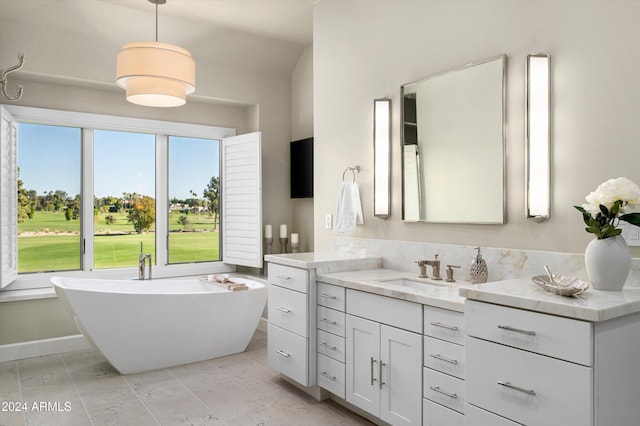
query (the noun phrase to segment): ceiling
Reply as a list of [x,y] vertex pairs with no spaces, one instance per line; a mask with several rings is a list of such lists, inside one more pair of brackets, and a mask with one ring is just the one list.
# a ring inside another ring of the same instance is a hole
[[[166,25],[178,22],[191,22],[198,26],[203,24],[219,30],[233,30],[305,46],[312,44],[313,5],[320,0],[166,0],[166,4],[158,6],[160,39],[167,30]],[[0,0],[0,15],[5,19],[16,22],[25,21],[59,29],[82,33],[83,26],[95,31],[97,26],[107,26],[111,23],[117,23],[130,17],[149,16],[143,21],[137,19],[138,24],[154,26],[155,5],[148,0]],[[99,21],[92,20],[94,16],[99,16]],[[189,28],[182,28],[184,32]]]
[[[313,6],[318,0],[166,0],[166,4],[158,6],[159,20],[163,16],[170,16],[255,34],[262,36],[304,45],[312,44],[312,32]],[[155,12],[155,5],[146,0],[80,0],[84,2],[104,2],[134,9]]]

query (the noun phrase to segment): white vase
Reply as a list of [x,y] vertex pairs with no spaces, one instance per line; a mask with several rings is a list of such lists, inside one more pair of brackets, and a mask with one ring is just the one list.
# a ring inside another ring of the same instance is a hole
[[631,262],[631,255],[627,244],[623,237],[617,236],[604,239],[593,239],[587,246],[585,252],[585,263],[586,269],[594,289],[602,290],[617,291],[622,289],[626,281],[629,274]]

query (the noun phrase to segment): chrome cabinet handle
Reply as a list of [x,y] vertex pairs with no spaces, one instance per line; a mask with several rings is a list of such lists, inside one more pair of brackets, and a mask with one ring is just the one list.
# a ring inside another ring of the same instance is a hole
[[290,313],[291,311],[291,310],[284,307],[281,307],[279,306],[275,308],[275,309],[280,311],[284,313]]
[[430,389],[434,391],[444,395],[451,398],[455,399],[459,398],[458,397],[456,393],[450,393],[443,390],[440,387],[436,386],[430,386]]
[[526,394],[533,396],[537,395],[536,394],[535,390],[529,389],[527,389],[513,385],[509,382],[503,381],[498,381],[497,384]]
[[456,331],[458,330],[458,327],[445,324],[438,322],[431,322],[430,324],[434,326],[444,328],[449,330]]
[[324,322],[331,325],[336,325],[337,323],[338,322],[328,320],[327,318],[321,318],[320,321],[323,322]]
[[387,383],[382,381],[382,380],[383,374],[382,376],[383,370],[382,372],[383,366],[387,365],[384,362],[380,361],[379,366],[379,389],[382,389],[382,386]]
[[332,346],[324,342],[320,342],[319,345],[324,347],[330,350],[334,351],[336,350],[336,346]]
[[331,295],[323,293],[319,293],[319,296],[327,299],[334,300],[336,299],[336,296]]
[[531,336],[535,336],[537,332],[533,331],[516,328],[506,325],[498,325],[497,328],[505,330],[515,332]]
[[280,278],[282,280],[290,280],[291,278],[291,277],[284,275],[277,275],[277,278]]
[[290,357],[290,354],[287,353],[281,350],[276,350],[276,354],[277,353],[282,356],[285,357]]
[[376,361],[372,356],[370,359],[370,376],[371,380],[370,383],[372,387],[373,385],[376,380],[374,377],[374,363],[376,363]]
[[323,371],[321,371],[320,374],[328,379],[335,382],[336,378],[337,377],[329,375],[327,372]]
[[439,354],[430,354],[431,357],[445,362],[456,365],[458,364],[458,361],[454,359],[450,359],[442,356]]

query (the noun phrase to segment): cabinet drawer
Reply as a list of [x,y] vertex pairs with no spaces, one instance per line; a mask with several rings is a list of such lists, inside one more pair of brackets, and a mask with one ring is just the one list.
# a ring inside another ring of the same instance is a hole
[[439,372],[428,368],[423,368],[423,397],[461,413],[464,413],[465,399],[465,381]]
[[593,365],[592,351],[593,339],[592,327],[591,323],[496,305],[468,300],[465,304],[465,315],[468,335],[492,341],[588,366]]
[[469,337],[466,343],[466,396],[469,403],[478,406],[519,423],[535,425],[592,425],[593,401],[592,395],[593,377],[592,368]]
[[465,348],[459,345],[430,337],[424,336],[424,366],[456,377],[461,379],[465,378],[464,372],[465,366]]
[[462,414],[426,399],[423,399],[423,419],[422,426],[464,426],[465,416]]
[[321,306],[317,306],[317,328],[343,337],[345,336],[345,313]]
[[294,268],[277,264],[270,263],[268,267],[268,281],[273,284],[295,290],[304,293],[308,293],[308,271],[303,269]]
[[276,286],[270,284],[268,294],[268,320],[275,325],[304,337],[308,337],[308,319],[307,296],[306,294]]
[[473,426],[519,426],[519,424],[479,408],[467,403],[465,407],[465,417],[466,425]]
[[354,290],[347,289],[347,313],[372,320],[377,322],[394,326],[406,330],[418,333],[422,333],[422,305],[420,304],[397,299]]
[[320,330],[317,330],[317,352],[325,355],[344,363],[345,361],[345,338]]
[[462,345],[464,345],[464,338],[465,334],[464,325],[464,314],[459,312],[424,305],[424,334],[433,337]]
[[275,326],[269,323],[268,328],[268,365],[299,383],[307,386],[310,384],[308,378],[308,340],[304,338]]
[[317,385],[344,399],[345,397],[345,364],[323,355],[319,353],[317,363],[317,368],[318,372],[317,377]]
[[323,306],[345,312],[345,298],[346,292],[345,288],[325,283],[319,282],[317,284],[317,304]]

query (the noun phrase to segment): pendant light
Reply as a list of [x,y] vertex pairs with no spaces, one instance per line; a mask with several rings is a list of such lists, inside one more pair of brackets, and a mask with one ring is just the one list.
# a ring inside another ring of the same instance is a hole
[[195,92],[195,63],[189,51],[178,46],[166,43],[158,42],[158,5],[165,4],[167,0],[147,0],[156,5],[156,36],[155,41],[144,41],[125,43],[117,54],[117,77],[116,84],[126,90],[127,101],[139,105],[157,107],[172,107],[186,104],[186,95]]

